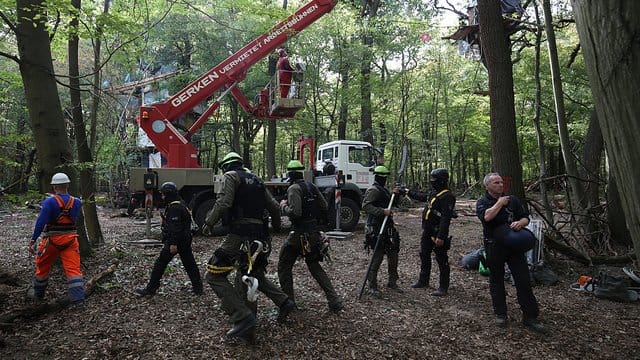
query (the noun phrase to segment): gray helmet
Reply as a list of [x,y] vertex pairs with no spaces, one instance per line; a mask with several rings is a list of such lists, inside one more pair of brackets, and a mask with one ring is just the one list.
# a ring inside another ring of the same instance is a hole
[[171,182],[166,182],[161,185],[160,191],[164,194],[177,193],[177,187],[175,183]]

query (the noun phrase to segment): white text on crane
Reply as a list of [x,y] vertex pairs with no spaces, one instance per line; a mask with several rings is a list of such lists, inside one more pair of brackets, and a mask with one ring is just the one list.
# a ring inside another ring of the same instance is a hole
[[203,89],[211,84],[214,80],[219,78],[218,71],[223,74],[227,73],[250,56],[261,48],[263,44],[267,44],[280,35],[292,28],[303,19],[316,11],[319,7],[316,3],[309,7],[309,8],[293,17],[281,26],[275,29],[264,38],[262,43],[260,42],[250,47],[233,60],[217,71],[215,70],[198,81],[194,84],[175,96],[171,101],[171,106],[178,107]]
[[214,72],[209,74],[196,83],[177,95],[172,99],[171,104],[175,107],[177,107],[197,93],[202,89],[212,83],[215,79],[219,78],[218,72]]
[[265,37],[264,44],[271,42],[275,38],[283,33],[319,8],[318,4],[314,4],[303,12],[297,15],[284,24],[280,27],[276,29]]

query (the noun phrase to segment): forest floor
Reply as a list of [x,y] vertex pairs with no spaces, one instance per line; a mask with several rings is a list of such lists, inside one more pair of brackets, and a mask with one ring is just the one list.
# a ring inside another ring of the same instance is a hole
[[[488,287],[488,278],[458,266],[459,258],[481,246],[481,226],[474,214],[474,201],[458,199],[459,216],[452,224],[453,243],[449,254],[452,267],[450,292],[446,297],[431,297],[432,289],[411,289],[419,268],[420,207],[396,213],[394,219],[402,240],[399,269],[401,294],[381,286],[382,298],[357,298],[370,255],[363,250],[363,220],[351,240],[331,241],[333,264],[323,263],[346,309],[338,314],[329,313],[324,295],[309,274],[302,260],[293,269],[298,310],[291,314],[286,324],[276,323],[277,307],[262,295],[258,297],[257,345],[242,345],[224,338],[231,325],[212,289],[206,285],[204,296],[191,295],[189,281],[177,256],[167,269],[158,294],[150,298],[138,298],[132,291],[145,285],[160,248],[146,248],[128,243],[145,238],[145,225],[121,215],[119,209],[99,208],[105,244],[82,263],[85,278],[90,279],[117,262],[115,273],[101,282],[87,299],[85,311],[67,308],[33,318],[20,318],[9,324],[0,324],[0,351],[2,359],[195,359],[199,358],[230,359],[425,359],[631,359],[640,357],[640,303],[615,303],[599,299],[588,293],[572,290],[569,286],[583,274],[596,275],[600,269],[585,268],[556,254],[547,254],[548,263],[561,279],[555,286],[535,286],[534,291],[540,305],[542,321],[548,329],[548,335],[536,334],[523,327],[514,288],[507,283],[509,325],[503,329],[495,327]],[[25,296],[35,268],[27,247],[37,209],[0,209],[0,222],[5,233],[0,239],[0,270],[16,275],[17,284],[0,284],[0,306],[2,314],[33,305]],[[222,238],[197,236],[193,244],[194,254],[203,274],[207,263]],[[64,275],[59,265],[52,270],[47,297],[53,299],[67,296]],[[269,276],[276,283],[277,252],[287,232],[274,233]],[[380,285],[387,284],[386,259],[379,273]],[[153,220],[152,237],[159,237],[157,213]],[[437,266],[435,262],[430,283],[437,284]],[[623,275],[619,268],[606,268],[611,274]]]

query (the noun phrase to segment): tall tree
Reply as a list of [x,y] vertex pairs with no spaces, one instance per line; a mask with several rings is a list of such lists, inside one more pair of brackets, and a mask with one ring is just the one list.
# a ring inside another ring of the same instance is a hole
[[78,17],[81,9],[81,0],[71,0],[71,3],[74,8],[70,23],[68,47],[69,85],[71,104],[71,113],[73,120],[77,154],[80,165],[80,188],[81,195],[84,200],[82,204],[83,206],[84,218],[89,244],[80,243],[83,254],[87,255],[90,253],[88,245],[96,246],[104,242],[98,218],[95,197],[96,190],[93,159],[91,149],[88,142],[82,108],[79,67],[79,56],[78,52],[79,44],[78,25],[79,21]]
[[545,140],[540,121],[540,116],[542,101],[542,89],[540,77],[540,71],[541,63],[540,59],[541,55],[542,29],[538,5],[534,2],[534,10],[537,26],[535,34],[535,61],[534,70],[535,92],[535,105],[533,121],[537,140],[539,155],[539,182],[540,192],[545,209],[545,216],[551,224],[553,221],[553,214],[547,194],[547,188],[545,180],[547,174],[545,161],[546,155],[546,149]]
[[[270,179],[276,176],[276,165],[275,154],[276,148],[277,130],[276,121],[266,121],[267,134],[266,145],[266,151],[265,158],[267,174],[267,178]],[[283,0],[283,9],[287,9],[288,4],[286,0]],[[277,57],[269,57],[270,62],[277,62]],[[273,64],[273,68],[275,69],[275,64]]]
[[362,140],[374,144],[372,121],[371,79],[371,74],[373,59],[373,46],[374,42],[373,31],[371,24],[376,18],[381,2],[380,0],[363,0],[360,14],[361,28],[362,53],[361,57],[360,70],[361,77],[360,82],[361,110],[361,136]]
[[478,0],[478,7],[482,53],[485,59],[489,77],[491,142],[493,169],[510,180],[510,193],[524,199],[524,190],[522,178],[522,171],[517,140],[514,103],[513,74],[512,64],[510,56],[510,40],[504,28],[501,15],[500,2],[493,0]]
[[623,208],[635,250],[636,259],[640,259],[640,194],[637,190],[640,186],[640,145],[636,135],[640,133],[640,124],[637,120],[637,115],[640,111],[640,103],[637,98],[640,88],[640,24],[637,20],[640,15],[640,2],[633,0],[604,0],[598,1],[572,0],[574,12],[584,58],[592,89],[595,106],[613,173],[621,196]]
[[[16,0],[17,13],[16,38],[18,46],[20,72],[22,77],[31,126],[37,150],[39,187],[42,192],[50,191],[50,179],[54,173],[62,171],[68,173],[72,180],[76,177],[72,165],[74,159],[64,119],[54,72],[50,44],[50,35],[46,28],[48,19],[45,9],[45,0]],[[70,189],[73,193],[77,187],[77,182],[73,181]]]
[[564,163],[568,178],[569,183],[579,206],[583,209],[587,209],[588,207],[583,185],[579,178],[576,161],[571,151],[571,146],[569,138],[569,133],[564,103],[563,94],[562,83],[555,35],[555,31],[553,27],[550,0],[543,0],[543,7],[548,46],[550,67],[551,67],[551,77],[553,85],[554,102],[556,113],[556,117],[561,147]]

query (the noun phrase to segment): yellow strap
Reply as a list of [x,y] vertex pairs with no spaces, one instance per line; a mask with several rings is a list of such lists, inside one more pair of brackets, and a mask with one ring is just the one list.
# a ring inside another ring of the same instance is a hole
[[449,191],[448,189],[445,189],[436,194],[436,196],[431,199],[428,209],[425,215],[425,220],[429,220],[428,219],[431,212],[431,209],[435,200],[445,193]]
[[220,274],[232,271],[237,269],[239,267],[233,266],[227,266],[223,267],[214,265],[208,265],[206,270],[210,273],[216,274]]
[[[207,271],[214,274],[220,274],[228,272],[239,269],[241,267],[239,266],[220,266],[209,264],[211,265],[207,265]],[[246,248],[246,252],[248,259],[248,269],[247,274],[251,273],[253,265],[253,263],[250,252],[250,247],[246,246],[243,246]]]

